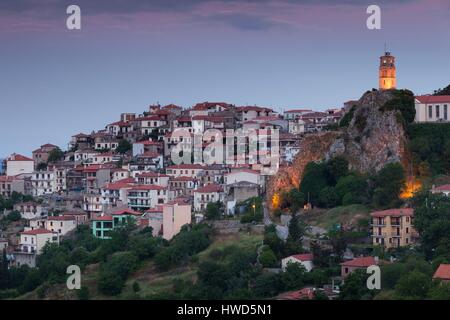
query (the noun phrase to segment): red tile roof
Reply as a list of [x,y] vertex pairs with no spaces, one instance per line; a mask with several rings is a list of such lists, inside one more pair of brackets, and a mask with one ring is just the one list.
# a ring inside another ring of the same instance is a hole
[[312,110],[310,109],[294,109],[292,110],[288,110],[284,112],[286,113],[299,113],[312,112]]
[[265,112],[272,112],[273,110],[269,108],[264,107],[252,106],[240,106],[242,107],[237,107],[237,111],[239,112],[246,111],[255,111],[260,112],[264,111]]
[[34,161],[34,160],[22,155],[18,154],[13,154],[6,160],[9,161]]
[[435,187],[431,190],[436,191],[450,191],[450,184],[445,184],[447,185],[443,185],[436,187]]
[[112,215],[128,215],[141,216],[142,214],[142,213],[129,209],[124,209],[116,211],[112,213],[110,214]]
[[198,164],[181,164],[177,165],[173,165],[166,168],[168,169],[204,169],[204,167],[202,165]]
[[68,221],[75,220],[75,217],[71,215],[64,215],[62,216],[51,216],[47,218],[47,220],[58,221]]
[[244,168],[239,168],[241,169],[234,170],[230,172],[225,174],[225,176],[242,172],[250,173],[258,175],[261,174],[258,171],[250,169]]
[[102,215],[104,216],[100,216],[94,217],[93,216],[92,221],[112,221],[113,219],[114,218],[110,215]]
[[149,116],[137,118],[134,120],[143,121],[163,121],[160,117],[155,115],[156,116]]
[[223,189],[220,185],[214,184],[210,184],[199,188],[195,190],[194,191],[194,192],[199,193],[205,193],[222,192],[223,190]]
[[164,106],[163,109],[182,109],[182,107],[174,104],[171,104]]
[[32,230],[21,232],[21,234],[26,235],[30,235],[47,234],[51,234],[55,233],[51,231],[46,229],[34,229],[36,230]]
[[135,191],[144,190],[162,190],[167,188],[156,185],[135,185],[131,187],[131,190]]
[[372,265],[377,265],[376,259],[375,258],[370,256],[371,257],[362,257],[356,258],[352,260],[341,263],[341,266],[352,267],[368,267]]
[[433,277],[435,279],[450,280],[450,264],[440,264],[438,268],[434,274]]
[[424,104],[437,103],[450,103],[450,95],[435,96],[427,95],[423,95],[421,96],[417,96],[415,97],[419,102]]
[[164,177],[169,177],[168,175],[160,173],[152,172],[143,172],[145,173],[137,174],[138,179],[140,177],[158,178],[159,177],[163,178]]
[[372,212],[371,215],[373,217],[382,217],[393,216],[397,217],[404,216],[413,216],[414,214],[414,209],[410,208],[403,208],[399,209],[391,209],[380,211]]
[[14,181],[14,177],[13,176],[9,176],[4,175],[0,176],[0,182],[10,182]]
[[300,261],[312,261],[313,259],[313,255],[311,253],[308,253],[304,254],[298,254],[290,256],[291,257],[292,257]]

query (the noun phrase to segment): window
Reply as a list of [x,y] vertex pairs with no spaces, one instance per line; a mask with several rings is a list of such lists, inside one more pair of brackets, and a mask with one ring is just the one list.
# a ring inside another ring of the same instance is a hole
[[444,120],[448,120],[448,109],[447,105],[444,105]]
[[440,109],[439,111],[439,105],[437,105],[435,106],[436,112],[436,118],[438,119],[440,116],[440,111],[439,113]]
[[432,106],[429,106],[428,111],[428,117],[431,118],[432,118]]
[[406,233],[409,233],[409,228],[407,227],[406,229]]

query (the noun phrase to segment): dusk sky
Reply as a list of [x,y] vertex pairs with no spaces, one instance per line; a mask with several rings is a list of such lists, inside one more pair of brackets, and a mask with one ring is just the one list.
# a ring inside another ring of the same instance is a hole
[[[220,1],[200,0],[111,0],[0,0],[0,158],[15,152],[30,156],[33,150],[46,143],[58,144],[64,151],[72,135],[104,128],[106,124],[117,121],[121,112],[143,113],[153,103],[167,104],[173,103],[186,107],[205,101],[222,101],[240,105],[258,105],[272,107],[279,111],[294,108],[311,108],[317,110],[342,106],[344,101],[358,98],[367,90],[378,86],[378,63],[386,42],[389,50],[397,59],[397,87],[411,89],[417,94],[429,93],[450,84],[450,40],[450,0],[444,0],[316,0],[224,0]],[[368,30],[366,26],[366,9],[371,3],[381,6],[382,30]],[[81,7],[82,30],[67,30],[66,25],[66,9],[71,3]]]

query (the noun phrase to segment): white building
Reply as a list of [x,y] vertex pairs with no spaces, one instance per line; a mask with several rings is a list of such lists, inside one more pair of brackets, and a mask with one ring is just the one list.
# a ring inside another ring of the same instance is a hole
[[449,111],[450,105],[450,95],[437,96],[426,95],[422,96],[415,96],[415,110],[416,108],[415,122],[445,122],[450,121]]
[[6,175],[9,176],[14,176],[22,174],[31,174],[34,170],[34,160],[32,159],[19,154],[13,154],[8,158],[6,160]]
[[20,251],[14,252],[13,255],[13,264],[19,267],[22,265],[26,264],[32,267],[36,267],[36,256],[42,252],[42,250],[47,243],[59,243],[59,237],[57,233],[44,229],[34,229],[36,230],[31,230],[20,233],[20,242],[19,240]]
[[31,178],[32,192],[33,196],[40,196],[50,194],[56,192],[57,186],[55,172],[53,171],[37,171],[32,174]]
[[449,196],[450,194],[450,184],[446,184],[448,185],[443,185],[435,187],[435,186],[432,187],[431,192],[435,194],[436,193],[441,193],[447,196]]
[[194,190],[194,211],[202,211],[206,210],[207,204],[219,201],[224,201],[224,194],[223,189],[220,185],[214,184],[209,184]]
[[77,227],[77,222],[75,217],[73,216],[50,216],[45,222],[45,228],[55,233],[57,233],[61,236],[65,235],[69,232],[73,230]]
[[257,171],[249,169],[241,168],[243,169],[237,169],[225,174],[224,176],[225,184],[228,185],[241,182],[250,182],[255,184],[260,185],[261,183],[260,173]]
[[285,271],[289,263],[298,263],[305,267],[305,271],[309,272],[314,268],[313,261],[313,255],[308,253],[309,254],[299,254],[290,256],[283,259],[282,260],[282,270]]
[[127,200],[128,198],[128,207],[134,210],[143,210],[155,207],[156,205],[161,204],[167,203],[169,198],[169,193],[168,189],[160,186],[154,185],[133,185],[128,191]]
[[43,209],[41,204],[36,202],[23,202],[14,205],[14,210],[20,212],[22,219],[26,219],[28,220],[43,216]]
[[205,168],[205,167],[199,164],[181,164],[179,165],[173,165],[166,168],[166,174],[172,177],[174,177],[185,176],[194,178],[198,177],[204,172]]

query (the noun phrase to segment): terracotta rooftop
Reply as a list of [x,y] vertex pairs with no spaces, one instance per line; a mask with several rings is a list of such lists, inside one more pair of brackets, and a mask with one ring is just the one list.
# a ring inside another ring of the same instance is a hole
[[367,257],[362,257],[356,258],[352,260],[341,263],[341,266],[352,267],[368,267],[372,265],[376,265],[379,263],[377,263],[375,258],[371,256]]
[[396,217],[405,216],[413,216],[414,214],[414,209],[410,208],[402,208],[398,209],[391,209],[380,211],[372,212],[371,215],[373,217],[383,217],[392,216]]
[[32,230],[21,232],[21,234],[26,235],[31,235],[46,234],[50,234],[55,233],[51,231],[46,229],[35,229],[33,230]]
[[435,96],[429,95],[423,95],[421,96],[417,96],[415,97],[419,102],[424,104],[437,103],[450,103],[450,95]]
[[195,190],[194,191],[194,192],[201,193],[207,193],[218,192],[222,192],[223,190],[221,186],[216,184],[210,184],[199,188]]
[[434,279],[450,280],[450,264],[440,264],[438,268],[433,276]]
[[303,261],[312,261],[313,259],[313,255],[311,253],[307,253],[305,254],[298,254],[290,256],[291,257],[292,257],[298,260]]

